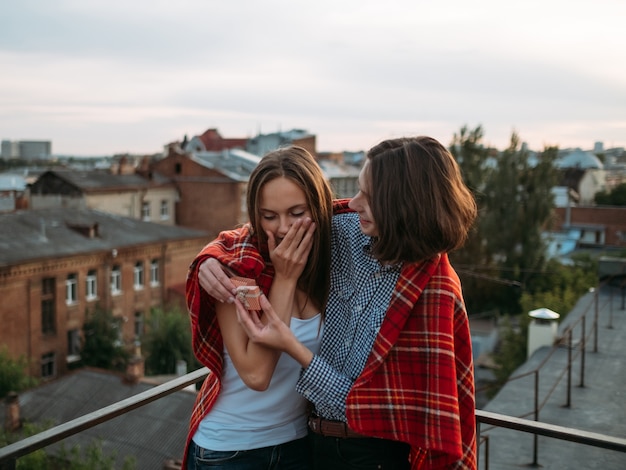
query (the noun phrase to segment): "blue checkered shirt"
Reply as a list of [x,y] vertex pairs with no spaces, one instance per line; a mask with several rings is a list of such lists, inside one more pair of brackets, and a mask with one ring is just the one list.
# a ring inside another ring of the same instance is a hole
[[334,215],[332,226],[332,257],[330,293],[325,315],[324,333],[319,354],[315,355],[309,366],[303,370],[296,387],[297,391],[314,404],[317,415],[327,419],[346,421],[345,406],[346,398],[353,384],[363,369],[383,320],[400,273],[401,265],[382,265],[368,254],[371,239],[360,231],[357,213]]

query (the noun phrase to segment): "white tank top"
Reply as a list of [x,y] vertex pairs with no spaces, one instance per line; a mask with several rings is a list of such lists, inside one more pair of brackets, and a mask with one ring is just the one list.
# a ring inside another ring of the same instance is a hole
[[[224,349],[224,361],[222,377],[222,389],[212,409],[202,421],[193,437],[194,442],[199,446],[207,449],[220,451],[239,450],[247,450],[281,444],[307,435],[306,400],[296,392],[295,387],[302,367],[286,353],[281,354],[268,389],[262,392],[253,390],[247,387],[239,376],[228,353]],[[322,332],[320,327],[321,315],[317,315],[308,319],[291,318],[290,327],[296,337],[315,354],[319,351]]]

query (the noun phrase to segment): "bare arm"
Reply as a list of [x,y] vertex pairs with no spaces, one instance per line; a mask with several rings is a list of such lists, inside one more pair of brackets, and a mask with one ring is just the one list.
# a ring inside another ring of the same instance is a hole
[[[274,239],[270,235],[269,244],[270,253],[275,269],[275,277],[269,294],[276,306],[276,318],[289,330],[290,319],[294,308],[294,303],[297,281],[305,266],[311,247],[314,225],[309,220],[294,225],[280,244],[276,247]],[[251,342],[246,333],[239,323],[235,311],[235,304],[229,303],[217,303],[216,308],[217,318],[224,341],[225,346],[231,357],[239,375],[247,386],[255,390],[264,390],[268,387],[276,365],[280,355],[280,351]],[[260,322],[266,322],[263,312],[248,312]]]

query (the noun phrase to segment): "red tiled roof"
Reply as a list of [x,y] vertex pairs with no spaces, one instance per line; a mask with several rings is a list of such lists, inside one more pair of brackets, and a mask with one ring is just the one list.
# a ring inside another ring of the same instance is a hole
[[220,151],[225,149],[240,148],[245,148],[247,140],[247,138],[223,138],[215,128],[211,128],[198,137],[202,142],[207,151]]

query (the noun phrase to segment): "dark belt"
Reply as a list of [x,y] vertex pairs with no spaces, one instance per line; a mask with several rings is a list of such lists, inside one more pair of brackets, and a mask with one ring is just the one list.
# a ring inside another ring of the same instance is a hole
[[369,437],[353,431],[345,422],[328,420],[319,417],[311,416],[308,419],[308,425],[310,430],[315,433],[326,437],[349,438],[362,438]]

